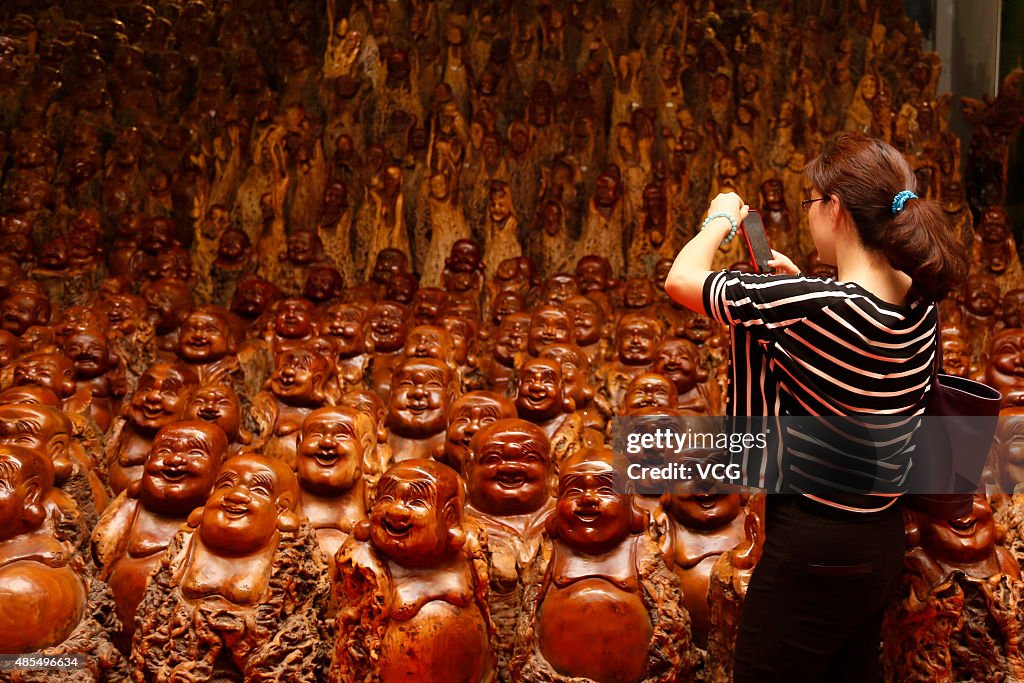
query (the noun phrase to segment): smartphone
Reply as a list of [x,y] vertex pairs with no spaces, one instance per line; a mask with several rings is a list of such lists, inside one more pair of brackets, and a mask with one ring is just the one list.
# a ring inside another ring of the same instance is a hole
[[747,248],[754,268],[757,273],[769,273],[773,272],[767,263],[773,256],[767,238],[762,220],[757,210],[750,210],[742,225]]

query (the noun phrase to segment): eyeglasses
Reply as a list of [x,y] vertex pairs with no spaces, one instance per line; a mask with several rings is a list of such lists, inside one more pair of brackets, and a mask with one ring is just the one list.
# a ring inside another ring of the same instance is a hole
[[801,205],[802,209],[805,213],[809,211],[809,208],[812,203],[820,201],[827,201],[831,198],[827,196],[823,196],[823,197],[808,199],[801,201]]

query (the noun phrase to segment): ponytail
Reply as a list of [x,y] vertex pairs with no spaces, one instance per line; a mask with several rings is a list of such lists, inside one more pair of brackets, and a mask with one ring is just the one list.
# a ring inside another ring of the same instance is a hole
[[910,276],[913,282],[913,291],[928,301],[941,300],[948,292],[960,289],[967,274],[968,264],[965,248],[956,238],[944,212],[934,201],[918,198],[907,201],[903,211],[891,217],[885,230],[883,250],[891,265]]
[[858,133],[843,133],[828,143],[820,155],[808,164],[806,172],[811,183],[825,195],[837,195],[852,218],[862,243],[868,249],[883,253],[892,266],[910,276],[913,282],[911,292],[929,301],[938,301],[949,292],[961,288],[967,273],[967,254],[941,208],[933,201],[916,197],[899,196],[903,191],[916,189],[916,176],[900,152],[883,141],[866,137]]

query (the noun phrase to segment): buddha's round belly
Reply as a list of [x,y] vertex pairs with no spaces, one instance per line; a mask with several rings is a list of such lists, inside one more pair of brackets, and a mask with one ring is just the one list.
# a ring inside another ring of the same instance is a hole
[[81,577],[68,567],[52,568],[34,561],[16,561],[0,569],[0,651],[17,654],[36,652],[64,642],[78,626],[86,610],[87,597],[86,588]]
[[412,682],[417,683],[476,683],[487,679],[492,665],[487,629],[480,610],[474,605],[463,608],[436,599],[424,605],[415,616],[406,621],[391,620],[383,640],[381,656],[381,676],[384,683]]
[[589,678],[600,683],[631,683],[642,680],[653,631],[651,620],[639,594],[627,592],[602,579],[588,577],[562,589],[552,585],[546,593],[539,615],[538,635],[541,651],[548,662],[562,675]]
[[156,552],[151,555],[140,558],[133,557],[127,553],[117,560],[112,569],[108,582],[114,597],[118,615],[125,633],[132,634],[136,611],[144,595],[149,575],[159,567],[163,552]]

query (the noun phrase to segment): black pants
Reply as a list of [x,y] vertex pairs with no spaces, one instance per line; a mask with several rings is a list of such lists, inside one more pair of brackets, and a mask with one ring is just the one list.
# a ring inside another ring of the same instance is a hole
[[742,610],[735,654],[734,683],[840,683],[844,682],[871,683],[880,680],[879,646],[883,612],[899,581],[904,555],[904,527],[899,503],[882,512],[859,515],[831,509],[797,496],[768,495],[764,553],[755,568]]

